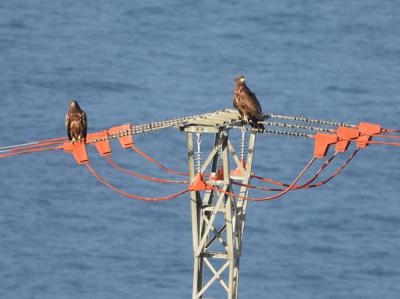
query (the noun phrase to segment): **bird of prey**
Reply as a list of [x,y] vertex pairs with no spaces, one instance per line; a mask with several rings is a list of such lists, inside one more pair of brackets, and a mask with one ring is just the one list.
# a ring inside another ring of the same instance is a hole
[[262,110],[260,104],[255,95],[248,87],[245,82],[246,80],[244,76],[240,76],[234,79],[236,83],[233,94],[233,103],[234,107],[238,110],[242,120],[247,123],[249,123],[252,127],[260,130],[264,130],[264,125],[258,122],[263,120],[263,115]]
[[69,110],[66,116],[65,120],[65,124],[67,131],[69,140],[73,142],[80,142],[86,140],[87,130],[87,119],[86,114],[80,107],[77,101],[71,100],[69,104]]

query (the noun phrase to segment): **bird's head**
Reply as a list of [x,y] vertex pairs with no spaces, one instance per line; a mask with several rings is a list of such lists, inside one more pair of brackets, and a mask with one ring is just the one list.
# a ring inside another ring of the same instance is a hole
[[246,80],[246,78],[242,75],[237,77],[236,76],[235,81],[239,84],[244,84]]
[[69,108],[72,109],[80,108],[78,103],[77,101],[72,99],[69,103]]

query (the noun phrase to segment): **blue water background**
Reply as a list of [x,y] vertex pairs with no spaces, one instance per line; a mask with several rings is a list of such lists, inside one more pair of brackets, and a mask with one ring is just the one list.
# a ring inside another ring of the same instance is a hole
[[[361,121],[378,122],[389,128],[400,128],[400,2],[387,0],[329,1],[89,1],[0,1],[0,144],[5,145],[65,135],[64,118],[69,100],[74,97],[88,113],[90,132],[125,123],[141,123],[230,107],[234,76],[244,73],[266,112],[311,116],[357,123]],[[47,152],[0,160],[0,298],[191,298],[192,262],[190,208],[187,196],[169,202],[146,203],[129,200],[113,193],[95,180],[83,166],[77,166],[69,155],[62,152]],[[400,200],[399,148],[372,146],[360,153],[343,174],[324,187],[291,193],[273,202],[250,203],[241,262],[240,298],[313,298],[392,299],[400,297]],[[313,146],[311,140],[261,135],[257,141],[255,173],[289,182],[312,156]],[[134,139],[139,147],[176,169],[186,170],[185,136],[177,130],[171,129],[155,134],[140,136]],[[129,192],[150,196],[169,194],[180,189],[135,180],[112,169],[91,149],[91,161],[98,171],[110,181]],[[113,142],[113,158],[126,167],[161,177],[166,174]],[[221,298],[221,287],[208,297]],[[345,154],[328,171],[333,171],[345,158]]]

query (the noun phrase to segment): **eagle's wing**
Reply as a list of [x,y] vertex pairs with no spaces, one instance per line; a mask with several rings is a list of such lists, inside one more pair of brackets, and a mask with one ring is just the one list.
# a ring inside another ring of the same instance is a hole
[[259,115],[259,113],[257,107],[255,106],[253,101],[246,99],[248,100],[242,100],[240,104],[240,110],[244,112],[243,114],[247,116],[246,117],[251,119],[255,116]]
[[242,99],[240,102],[241,109],[248,118],[253,120],[256,119],[260,119],[261,121],[262,115],[260,105],[257,100],[257,99],[252,97],[248,94],[246,94]]
[[233,95],[233,104],[236,109],[240,108],[239,107],[238,95],[236,91],[236,89]]
[[86,138],[87,134],[87,117],[85,112],[83,110],[82,113],[82,124],[83,134],[83,138]]
[[260,104],[257,98],[255,93],[253,92],[246,86],[245,88],[248,96],[249,98],[248,102],[250,102],[253,107],[252,109],[254,109],[254,113],[258,114],[262,113],[262,109]]
[[241,118],[245,117],[244,116],[244,112],[241,106],[241,100],[240,95],[235,95],[237,96],[234,96],[233,102],[234,106],[238,111],[240,115]]
[[239,107],[238,100],[238,95],[239,93],[236,86],[233,93],[233,104],[236,109],[240,108]]
[[72,137],[70,131],[70,118],[69,111],[66,115],[65,120],[65,125],[67,132],[69,140],[72,140]]

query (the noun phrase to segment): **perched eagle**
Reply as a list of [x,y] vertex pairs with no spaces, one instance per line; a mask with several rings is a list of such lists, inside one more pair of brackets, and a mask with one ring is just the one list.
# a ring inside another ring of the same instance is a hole
[[69,110],[66,116],[65,120],[65,124],[67,131],[69,140],[73,142],[79,141],[78,142],[82,141],[86,139],[87,131],[87,119],[86,114],[80,107],[77,101],[71,100],[69,104]]
[[238,110],[242,120],[250,124],[254,128],[264,130],[263,124],[257,122],[263,121],[263,115],[262,110],[260,104],[255,95],[247,86],[245,82],[246,80],[244,76],[240,76],[234,79],[236,82],[233,94],[233,103],[234,107]]

